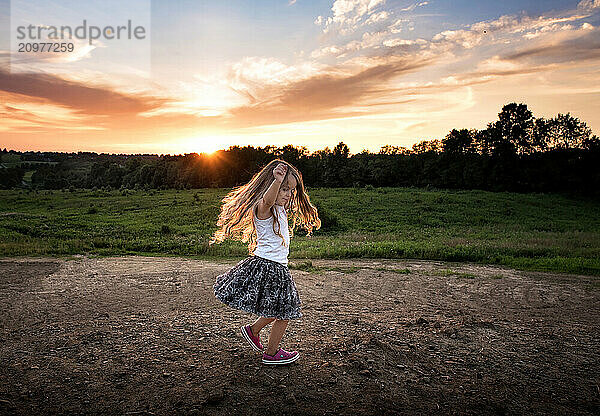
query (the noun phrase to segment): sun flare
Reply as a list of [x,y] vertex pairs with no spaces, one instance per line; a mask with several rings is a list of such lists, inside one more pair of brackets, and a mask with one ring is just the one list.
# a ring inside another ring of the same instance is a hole
[[222,137],[216,136],[200,136],[183,140],[180,146],[177,147],[184,149],[186,153],[187,152],[191,152],[202,153],[209,155],[214,153],[219,150],[225,147],[225,141]]

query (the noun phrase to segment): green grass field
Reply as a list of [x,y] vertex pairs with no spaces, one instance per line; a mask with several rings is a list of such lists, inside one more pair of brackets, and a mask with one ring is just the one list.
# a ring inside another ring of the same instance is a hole
[[[520,269],[600,275],[600,202],[576,199],[554,194],[526,194],[455,190],[429,190],[409,188],[384,188],[368,189],[346,188],[342,189],[309,189],[310,198],[322,209],[323,228],[308,239],[301,228],[295,231],[290,250],[290,260],[322,258],[403,258],[477,262],[503,265]],[[100,256],[129,254],[187,256],[197,258],[242,258],[249,254],[244,243],[231,241],[209,247],[208,240],[216,228],[220,200],[226,195],[228,189],[199,189],[195,190],[137,191],[42,191],[38,193],[16,190],[0,191],[0,256],[66,256],[85,253]]]

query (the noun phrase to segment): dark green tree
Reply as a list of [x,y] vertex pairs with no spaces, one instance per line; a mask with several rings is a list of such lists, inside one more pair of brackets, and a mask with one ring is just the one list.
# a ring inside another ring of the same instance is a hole
[[548,147],[548,142],[550,134],[551,128],[551,122],[542,117],[540,118],[536,118],[533,124],[532,133],[532,153],[537,153],[544,152]]
[[0,168],[0,189],[11,189],[20,186],[22,182],[25,173],[25,169],[18,167],[13,167],[11,168]]
[[471,153],[475,151],[474,136],[476,133],[476,131],[472,131],[465,129],[458,130],[454,129],[448,133],[442,141],[442,146],[444,153],[451,154],[456,154]]
[[498,120],[493,124],[496,130],[498,143],[497,144],[501,150],[501,152],[514,151],[519,154],[530,154],[534,149],[532,138],[532,133],[534,122],[534,118],[532,112],[528,109],[526,104],[521,104],[511,103],[504,106],[498,116]]
[[401,146],[386,145],[381,147],[379,154],[392,155],[408,154],[411,153],[411,150],[406,148],[407,147]]
[[431,152],[435,153],[443,151],[442,142],[438,139],[433,140],[423,140],[417,143],[413,144],[412,148],[412,152],[416,154],[420,154],[424,153]]
[[550,126],[549,130],[548,145],[549,149],[582,149],[587,147],[591,144],[592,132],[585,122],[580,121],[577,117],[572,116],[570,113],[564,114],[559,113],[557,116],[549,120]]

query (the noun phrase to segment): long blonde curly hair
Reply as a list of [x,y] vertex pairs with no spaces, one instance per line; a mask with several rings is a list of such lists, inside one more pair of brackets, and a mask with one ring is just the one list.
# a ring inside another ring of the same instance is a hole
[[[248,242],[249,255],[253,253],[257,245],[257,237],[253,217],[254,209],[274,180],[273,170],[280,163],[286,164],[288,168],[282,183],[286,183],[289,175],[293,175],[297,183],[296,188],[286,206],[293,221],[290,229],[290,239],[297,224],[307,230],[307,237],[311,236],[313,229],[320,230],[321,224],[316,206],[312,205],[304,187],[301,173],[292,165],[282,159],[274,159],[253,176],[247,184],[235,188],[222,199],[223,204],[217,223],[218,229],[209,242],[209,246],[215,243],[221,243],[228,237],[234,240],[240,240],[244,243]],[[285,240],[279,231],[279,223],[274,204],[270,209],[273,219],[273,231],[282,238],[282,246]]]

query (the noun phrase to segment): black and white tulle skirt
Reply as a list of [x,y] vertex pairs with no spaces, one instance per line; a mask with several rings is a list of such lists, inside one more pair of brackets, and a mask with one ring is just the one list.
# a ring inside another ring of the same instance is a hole
[[288,267],[278,262],[252,255],[242,260],[227,272],[218,276],[213,287],[216,298],[225,304],[237,309],[255,314],[264,317],[273,317],[279,319],[297,319],[303,316],[300,310],[301,302],[295,284]]

